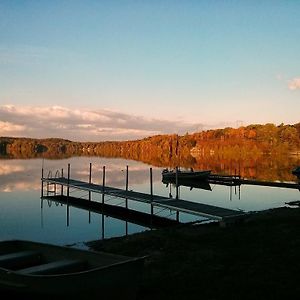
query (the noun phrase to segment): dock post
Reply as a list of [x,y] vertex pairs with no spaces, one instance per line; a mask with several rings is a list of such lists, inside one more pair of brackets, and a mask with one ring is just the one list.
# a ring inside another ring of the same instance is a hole
[[[90,163],[89,170],[89,184],[91,184],[91,183],[92,179],[91,181],[92,177],[92,163]],[[89,191],[89,201],[91,201],[91,191]]]
[[41,196],[43,199],[43,192],[44,180],[43,182],[44,176],[44,169],[42,166],[41,184]]
[[[64,187],[62,183],[61,188],[61,196],[63,196],[64,191]],[[63,178],[63,167],[61,170],[61,178]]]
[[92,172],[92,163],[90,163],[89,168],[89,184],[91,184]]
[[[129,178],[128,166],[127,164],[126,169],[126,178],[125,189],[127,193],[128,191],[128,178],[129,180],[128,176]],[[125,205],[127,209],[128,207],[128,198],[125,198]]]
[[102,192],[102,204],[104,204],[104,200],[105,188],[105,166],[103,166],[103,177]]
[[49,187],[50,183],[48,181],[46,184],[46,191],[48,197],[49,195]]
[[178,166],[176,166],[176,176],[175,174],[176,180],[176,201],[179,197],[178,196]]
[[151,202],[151,215],[153,215],[153,203],[152,205],[153,197],[153,180],[152,171],[152,167],[150,167],[150,186]]
[[[128,191],[128,179],[129,175],[128,168],[128,164],[126,167],[126,178],[125,189],[127,193]],[[125,233],[127,237],[128,234],[128,223],[126,220],[125,227]],[[125,206],[127,210],[128,208],[128,199],[126,196],[125,201]]]
[[152,171],[152,167],[150,167],[150,187],[151,201],[153,200],[153,180]]
[[69,198],[69,189],[70,175],[70,162],[68,165],[67,181],[67,198]]

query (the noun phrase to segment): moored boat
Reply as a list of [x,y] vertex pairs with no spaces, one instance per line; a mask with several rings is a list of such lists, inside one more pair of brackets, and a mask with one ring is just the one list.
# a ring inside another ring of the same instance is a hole
[[203,180],[208,179],[209,175],[211,174],[211,170],[197,171],[192,171],[194,170],[189,171],[181,170],[172,170],[164,169],[162,172],[162,174],[163,180],[170,179],[176,179],[176,175],[178,179],[183,179],[187,180],[191,179],[196,180]]
[[135,299],[137,294],[140,281],[142,276],[143,264],[144,258],[134,258],[101,252],[90,251],[29,241],[16,240],[0,241],[0,285],[1,293],[6,292],[11,292],[15,294],[28,295],[36,295],[46,298],[59,297],[88,297],[90,299],[104,295],[110,299]]

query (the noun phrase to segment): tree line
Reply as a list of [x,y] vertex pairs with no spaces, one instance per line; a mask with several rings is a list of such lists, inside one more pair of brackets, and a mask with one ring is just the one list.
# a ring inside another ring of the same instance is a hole
[[[76,142],[68,140],[55,138],[45,139],[40,139],[5,137],[0,137],[0,154],[2,158],[36,158],[41,157],[51,159],[67,158],[73,156],[91,156],[116,157],[141,161],[159,167],[172,167],[179,166],[188,168],[193,167],[197,169],[211,169],[221,172],[232,173],[236,172],[240,173],[244,172],[248,177],[253,175],[253,166],[269,157],[268,161],[280,160],[282,168],[288,164],[299,164],[299,156],[295,156],[292,162],[288,162],[290,154],[300,153],[300,123],[289,125],[281,124],[277,126],[271,123],[263,124],[254,124],[237,128],[227,128],[203,131],[191,134],[179,135],[175,134],[169,135],[158,135],[138,140],[128,141],[82,142]],[[272,167],[263,164],[265,168],[272,169]]]

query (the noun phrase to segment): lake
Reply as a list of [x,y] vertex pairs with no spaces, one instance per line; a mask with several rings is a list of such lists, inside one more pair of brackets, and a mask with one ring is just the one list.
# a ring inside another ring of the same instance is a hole
[[[125,189],[126,179],[126,165],[129,169],[129,190],[150,193],[150,166],[153,170],[153,193],[167,197],[171,194],[174,198],[176,191],[174,185],[167,185],[162,183],[161,173],[163,168],[148,165],[138,161],[97,157],[75,157],[67,159],[56,160],[36,159],[1,159],[0,172],[0,240],[11,239],[27,239],[61,245],[79,245],[92,240],[121,236],[147,230],[148,228],[71,206],[67,210],[67,206],[47,199],[41,200],[41,170],[44,166],[44,174],[46,178],[50,170],[54,176],[56,171],[63,168],[66,176],[67,166],[71,164],[71,178],[89,181],[89,166],[92,162],[92,182],[102,184],[102,167],[106,166],[106,185]],[[179,190],[179,195],[181,199],[249,212],[284,206],[286,202],[300,200],[299,190],[283,188],[242,185],[240,188],[211,184],[211,190],[200,189],[181,186]],[[150,207],[146,204],[129,201],[129,208],[150,213]],[[180,222],[204,221],[207,219],[197,216],[180,213]],[[176,218],[176,213],[167,209],[155,209],[154,214],[174,219]],[[107,197],[105,203],[124,206],[124,200]],[[87,192],[71,190],[71,196],[80,197],[86,197]],[[92,199],[101,201],[101,194],[92,194]]]

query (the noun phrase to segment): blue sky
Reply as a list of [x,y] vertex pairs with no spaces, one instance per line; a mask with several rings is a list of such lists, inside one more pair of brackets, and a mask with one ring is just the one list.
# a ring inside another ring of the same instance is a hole
[[[180,133],[195,130],[254,123],[299,123],[300,98],[300,1],[253,0],[245,1],[103,1],[42,1],[0,0],[0,135],[26,135],[35,137],[56,135],[73,139],[120,139],[140,137],[161,133]],[[40,126],[46,119],[50,129]],[[94,114],[94,119],[88,119],[89,114]]]

